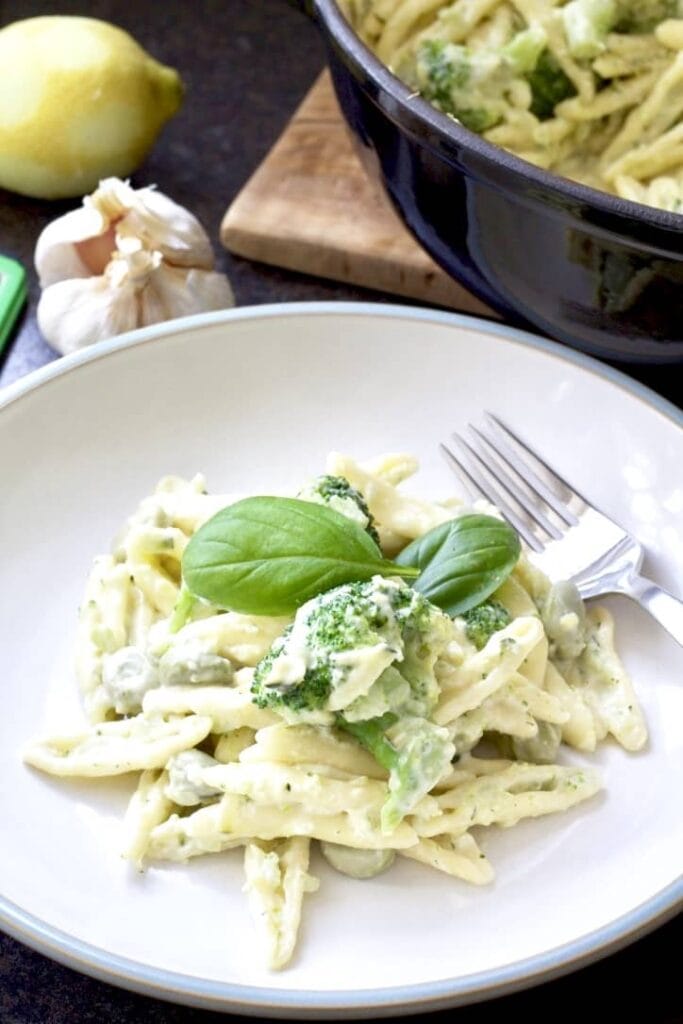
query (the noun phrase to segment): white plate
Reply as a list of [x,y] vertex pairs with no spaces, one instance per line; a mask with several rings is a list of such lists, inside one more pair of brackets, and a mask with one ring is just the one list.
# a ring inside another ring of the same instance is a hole
[[70,660],[77,606],[92,556],[108,547],[121,522],[163,474],[206,472],[211,490],[256,491],[292,487],[322,468],[327,451],[335,448],[362,457],[389,450],[412,450],[423,464],[415,489],[434,497],[454,491],[454,482],[437,453],[437,441],[485,408],[496,410],[529,437],[583,490],[647,544],[649,573],[672,591],[683,593],[682,417],[671,405],[590,359],[499,325],[446,314],[397,307],[317,304],[242,309],[154,327],[62,360],[9,388],[0,399],[0,539],[3,708],[0,717],[0,923],[15,937],[80,970],[140,991],[206,1007],[294,1016],[375,1015],[451,1005],[507,991],[560,973],[630,940],[672,913],[681,896],[683,757],[683,652],[659,627],[623,599],[609,601],[617,619],[619,647],[636,684],[652,734],[648,750],[636,757],[608,745],[590,760],[605,774],[606,794],[574,811],[487,834],[483,842],[498,874],[492,887],[477,890],[408,861],[369,883],[349,880],[320,865],[321,891],[308,899],[298,954],[292,968],[274,975],[263,970],[242,891],[241,857],[227,855],[134,876],[117,855],[118,828],[131,783],[89,784],[52,780],[21,765],[21,745],[75,699]]

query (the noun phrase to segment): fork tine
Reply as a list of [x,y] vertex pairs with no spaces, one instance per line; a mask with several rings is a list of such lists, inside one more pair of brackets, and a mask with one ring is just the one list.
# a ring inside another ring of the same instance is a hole
[[[476,470],[481,489],[492,502],[497,505],[519,532],[523,530],[525,539],[533,535],[535,549],[542,550],[548,539],[556,539],[554,535],[561,536],[558,530],[547,519],[543,512],[536,509],[531,501],[520,500],[520,486],[489,458],[475,448],[462,436],[454,432],[452,436],[469,458],[471,466]],[[495,480],[496,486],[489,482],[489,476]]]
[[470,497],[474,499],[483,497],[483,494],[463,463],[459,462],[453,452],[443,443],[439,441],[439,447],[449,467],[459,478],[465,485],[466,490]]
[[504,446],[504,459],[526,480],[533,481],[533,486],[560,518],[568,525],[576,525],[578,519],[557,494],[543,481],[529,464],[521,459],[505,441],[506,436],[516,442],[519,447],[535,459],[556,487],[564,488],[570,498],[575,497],[585,503],[583,496],[562,477],[548,466],[535,449],[526,443],[506,424],[497,416],[487,410],[484,415],[496,427],[499,434],[499,445]]
[[[508,491],[514,499],[546,532],[553,539],[560,539],[563,535],[561,530],[551,521],[540,506],[538,493],[534,492],[535,500],[528,497],[513,477],[505,475],[505,471],[502,466],[498,466],[494,461],[489,458],[481,460],[486,468],[502,487]],[[507,465],[523,484],[529,486],[526,480],[505,456],[504,452],[497,448],[493,439],[473,425],[469,424],[469,429],[478,440],[485,452],[486,447],[490,448],[501,462]]]
[[[440,447],[450,466],[459,475],[469,482],[472,487],[495,505],[532,550],[539,553],[543,550],[543,546],[533,533],[517,514],[486,479],[476,466],[471,464],[469,468],[442,442]],[[470,457],[476,454],[461,438],[454,434],[454,439],[463,447]]]

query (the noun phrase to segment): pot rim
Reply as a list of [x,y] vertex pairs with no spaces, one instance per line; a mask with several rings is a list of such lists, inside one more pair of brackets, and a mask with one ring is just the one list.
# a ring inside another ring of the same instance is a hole
[[[336,0],[308,0],[308,8],[324,26],[352,63],[356,78],[369,78],[377,90],[388,94],[401,113],[423,137],[425,143],[434,148],[434,137],[447,150],[454,144],[477,156],[484,165],[505,171],[522,184],[532,183],[545,192],[555,193],[591,210],[619,220],[624,231],[624,221],[636,221],[640,227],[653,230],[660,236],[657,244],[662,245],[661,232],[669,236],[674,256],[683,253],[683,214],[635,202],[572,180],[539,167],[472,132],[413,92],[365,45],[345,17]],[[385,113],[390,113],[383,102]]]

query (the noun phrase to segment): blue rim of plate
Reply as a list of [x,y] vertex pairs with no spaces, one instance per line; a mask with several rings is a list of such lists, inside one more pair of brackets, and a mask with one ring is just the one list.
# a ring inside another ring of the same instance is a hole
[[[273,1015],[292,1016],[299,1012],[311,1018],[385,1015],[435,1010],[499,996],[560,976],[622,948],[673,917],[683,904],[683,876],[647,901],[599,929],[573,941],[527,959],[466,976],[409,985],[357,990],[300,990],[244,985],[215,981],[143,965],[84,942],[38,919],[0,894],[0,926],[15,939],[61,963],[100,980],[153,997],[216,1010],[256,1014],[266,1011]],[[0,409],[47,383],[80,366],[132,347],[198,328],[244,320],[272,319],[288,316],[362,316],[406,319],[476,330],[529,347],[574,364],[618,386],[653,407],[683,429],[683,411],[642,384],[591,357],[516,328],[472,316],[401,305],[346,302],[306,302],[254,306],[197,315],[136,330],[50,363],[8,386],[0,394]]]

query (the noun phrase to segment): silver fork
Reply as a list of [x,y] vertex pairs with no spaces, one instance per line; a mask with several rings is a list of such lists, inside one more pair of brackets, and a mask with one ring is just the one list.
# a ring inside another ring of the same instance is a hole
[[459,451],[458,455],[444,444],[440,446],[449,464],[471,489],[494,503],[530,549],[533,562],[553,580],[571,579],[584,599],[610,593],[623,594],[635,600],[657,620],[679,644],[683,645],[683,602],[640,573],[643,556],[642,545],[622,527],[593,506],[499,418],[490,413],[484,413],[486,424],[482,429],[469,424],[471,441],[454,432]]

